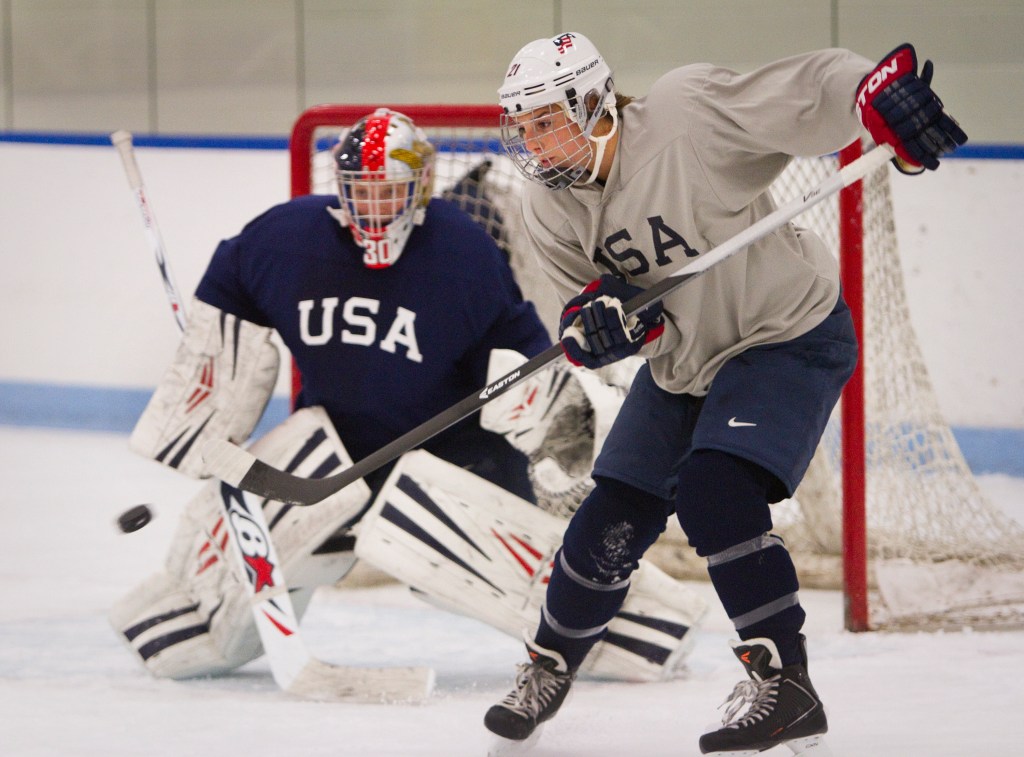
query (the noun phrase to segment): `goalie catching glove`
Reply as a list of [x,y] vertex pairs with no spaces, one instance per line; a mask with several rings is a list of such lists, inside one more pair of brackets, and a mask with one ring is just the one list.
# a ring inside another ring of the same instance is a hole
[[894,148],[897,156],[893,161],[900,171],[909,175],[939,168],[939,158],[967,142],[967,136],[956,121],[944,111],[942,103],[930,86],[933,73],[933,62],[926,61],[918,77],[915,48],[909,44],[904,44],[892,51],[858,84],[856,106],[858,116],[877,144],[888,144]]
[[658,338],[664,331],[663,308],[660,302],[652,304],[644,310],[627,317],[622,303],[641,293],[642,289],[634,286],[611,274],[605,274],[586,286],[579,295],[569,300],[562,312],[559,330],[559,339],[569,361],[575,365],[594,369],[602,367],[638,353],[644,345]]
[[[603,369],[592,371],[561,362],[518,382],[514,387],[483,407],[480,413],[480,426],[487,430],[504,435],[512,445],[527,455],[530,461],[529,474],[538,507],[564,518],[574,512],[594,485],[590,475],[596,455],[601,448],[636,373],[643,362],[641,357],[623,359]],[[513,350],[493,349],[490,356],[487,380],[492,383],[527,362],[527,357]]]

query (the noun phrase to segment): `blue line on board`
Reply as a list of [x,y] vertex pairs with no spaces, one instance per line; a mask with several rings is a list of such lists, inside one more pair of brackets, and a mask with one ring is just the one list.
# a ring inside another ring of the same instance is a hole
[[[287,136],[257,135],[226,135],[148,134],[133,134],[133,144],[140,147],[188,149],[283,150],[287,149],[289,140]],[[0,130],[0,142],[59,145],[110,146],[110,135],[106,133],[90,133]],[[970,143],[957,149],[948,159],[983,159],[1024,160],[1024,144],[1004,143]]]
[[[37,383],[0,381],[0,425],[120,433],[130,433],[152,394],[152,389],[137,389],[60,385]],[[289,412],[290,399],[276,396],[271,399],[261,420],[254,432],[254,436],[260,436],[284,420]]]
[[[288,137],[264,136],[251,136],[171,135],[133,134],[132,143],[138,147],[189,149],[281,150],[287,150]],[[69,133],[13,131],[0,131],[0,142],[56,145],[65,146],[111,146],[110,133]]]
[[[58,385],[53,384],[0,381],[0,425],[125,433],[130,432],[149,399],[152,390]],[[1024,428],[995,428],[953,427],[953,434],[973,473],[1001,473],[1024,478]],[[259,437],[284,420],[289,413],[289,401],[287,397],[274,396],[253,435]]]

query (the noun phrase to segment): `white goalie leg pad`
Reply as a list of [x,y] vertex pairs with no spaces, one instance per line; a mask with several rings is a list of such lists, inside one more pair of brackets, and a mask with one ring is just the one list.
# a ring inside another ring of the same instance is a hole
[[532,583],[540,585],[566,524],[486,480],[421,450],[403,454],[357,529],[356,555],[406,584],[432,602],[480,620],[519,639]]
[[193,298],[190,319],[173,361],[166,371],[131,434],[128,446],[134,451],[197,478],[205,476],[200,451],[207,440],[217,438],[240,444],[246,441],[262,415],[271,396],[279,372],[280,358],[278,350],[269,340],[272,330],[245,321]]
[[581,672],[604,678],[639,681],[671,680],[684,674],[686,660],[697,640],[693,629],[699,626],[708,609],[706,599],[683,583],[669,576],[652,563],[643,559],[631,577],[630,588],[623,606],[609,625],[605,639],[593,648],[581,668]]
[[[130,592],[119,599],[108,613],[108,620],[119,636],[155,677],[184,678],[208,672],[212,675],[219,672],[222,658],[208,641],[208,620],[198,613],[199,605],[177,580],[164,572],[151,574]],[[164,656],[159,655],[162,647],[175,644],[176,650],[170,670],[163,665]],[[149,633],[150,629],[158,625],[162,626],[159,633]],[[191,641],[202,636],[207,637],[197,642]]]
[[[506,436],[509,441],[528,456],[530,463],[529,474],[539,507],[563,517],[572,513],[594,485],[589,473],[642,359],[630,358],[596,372],[563,363],[559,363],[527,379],[483,407],[479,421],[483,428]],[[516,351],[503,349],[491,351],[487,380],[493,381],[527,361],[525,357]]]
[[[227,672],[261,655],[262,649],[251,612],[248,594],[234,567],[220,494],[221,481],[210,481],[185,508],[161,573],[149,577],[113,607],[109,620],[152,674],[158,677],[181,678]],[[293,590],[291,599],[299,618],[305,612],[316,586],[338,582],[355,564],[354,539],[349,529],[369,503],[370,489],[360,480],[313,507],[296,507],[269,500],[262,505],[282,570]],[[306,408],[295,413],[250,448],[265,461],[310,477],[328,476],[352,464],[323,408]]]
[[[403,456],[358,527],[356,554],[411,587],[421,598],[445,609],[480,620],[518,639],[525,627],[531,635],[535,631],[553,562],[567,522],[470,473],[420,450]],[[624,605],[609,627],[609,636],[595,647],[583,669],[591,675],[619,680],[644,681],[664,680],[676,676],[693,643],[693,630],[704,614],[707,603],[692,590],[642,560]]]

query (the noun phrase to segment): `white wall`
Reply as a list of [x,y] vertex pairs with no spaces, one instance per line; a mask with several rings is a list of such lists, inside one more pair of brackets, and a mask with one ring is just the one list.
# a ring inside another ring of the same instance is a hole
[[[0,321],[4,342],[0,358],[0,379],[128,387],[153,387],[172,356],[179,339],[142,224],[120,162],[112,147],[47,146],[0,143],[0,248],[5,272],[0,288]],[[248,219],[289,195],[286,151],[137,148],[138,161],[181,293],[189,299],[219,239],[235,235]]]
[[951,424],[1024,428],[1024,198],[1024,160],[947,160],[937,173],[908,178],[892,172],[897,229],[912,319],[943,411]]
[[[148,388],[154,386],[176,347],[178,336],[118,158],[111,147],[48,146],[0,143],[0,253],[4,261],[0,284],[0,381]],[[952,424],[1024,428],[1024,358],[1021,347],[1024,322],[1024,255],[1018,248],[1024,236],[1024,161],[948,160],[939,172],[916,178],[893,175],[896,214],[913,320],[944,412]],[[192,293],[218,240],[236,233],[249,218],[288,196],[287,158],[285,151],[203,150],[139,148],[138,158],[182,293]],[[278,392],[286,390],[284,371]]]
[[951,112],[960,119],[974,142],[1024,142],[1018,95],[1024,87],[1023,1],[1007,0],[653,0],[357,0],[0,0],[0,128],[23,130],[107,131],[122,128],[159,133],[279,134],[285,131],[306,106],[327,102],[453,103],[494,102],[495,91],[514,52],[529,41],[569,30],[586,33],[613,67],[619,91],[640,95],[664,72],[685,63],[709,61],[744,71],[794,53],[832,46],[848,47],[875,61],[902,42],[913,41],[921,57],[935,59],[937,88]]

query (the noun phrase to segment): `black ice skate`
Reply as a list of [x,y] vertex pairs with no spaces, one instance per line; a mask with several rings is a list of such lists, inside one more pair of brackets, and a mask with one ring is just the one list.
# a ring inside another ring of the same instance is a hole
[[[775,644],[771,640],[761,638],[733,643],[734,652],[746,669],[750,679],[739,683],[727,699],[728,708],[723,719],[723,727],[700,737],[701,754],[734,757],[754,755],[785,743],[797,756],[830,757],[831,753],[822,738],[828,729],[824,707],[809,679],[804,639],[801,635],[802,663],[783,667]],[[741,716],[740,711],[744,704],[750,705]]]
[[494,741],[489,752],[490,757],[522,753],[534,744],[539,735],[539,726],[554,716],[567,697],[576,673],[569,670],[562,656],[556,652],[542,648],[528,639],[525,644],[531,661],[519,665],[514,688],[500,703],[491,707],[485,715],[485,726],[499,738]]

